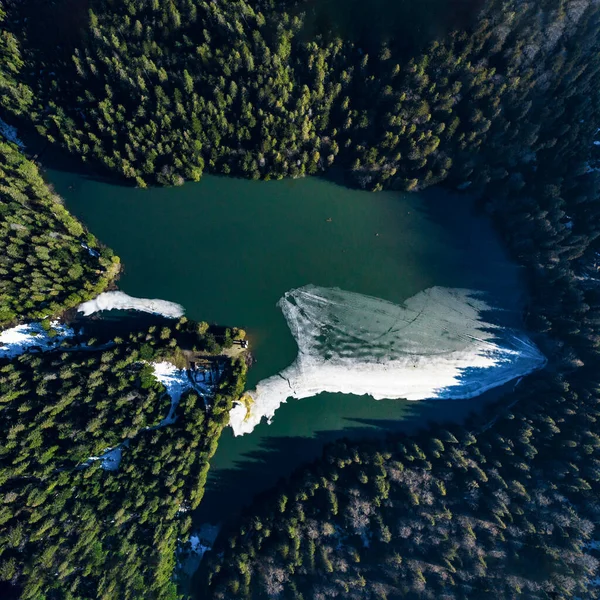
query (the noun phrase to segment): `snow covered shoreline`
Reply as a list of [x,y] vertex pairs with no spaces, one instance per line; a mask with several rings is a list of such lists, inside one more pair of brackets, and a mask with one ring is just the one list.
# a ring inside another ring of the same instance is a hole
[[14,327],[0,332],[0,358],[7,358],[12,359],[27,351],[32,351],[38,348],[40,352],[50,350],[60,345],[63,340],[73,337],[74,333],[73,329],[56,321],[52,321],[50,324],[56,335],[50,336],[48,332],[39,322],[20,325]]
[[[42,326],[41,322],[33,322],[16,326],[0,332],[0,358],[14,358],[28,351],[47,351],[58,347],[64,340],[75,336],[75,331],[70,327],[55,320],[50,323],[53,336]],[[116,309],[127,310],[133,310],[156,314],[175,319],[184,315],[184,309],[180,305],[169,301],[154,299],[135,298],[119,291],[102,293],[92,300],[80,304],[77,310],[85,316],[89,316],[97,312]],[[79,348],[87,348],[87,344],[81,344]],[[95,251],[88,249],[91,253]]]
[[111,291],[102,293],[95,298],[79,305],[77,310],[85,316],[89,316],[97,312],[113,310],[134,310],[148,313],[161,315],[168,318],[178,318],[184,315],[184,310],[182,306],[176,303],[159,299],[138,298],[130,296],[120,291]]
[[500,328],[482,319],[493,310],[472,291],[432,287],[411,298],[402,307],[379,299],[334,289],[306,286],[288,293],[278,302],[298,346],[298,357],[291,365],[278,374],[262,381],[249,394],[253,402],[236,404],[230,412],[230,423],[236,436],[248,433],[265,417],[270,420],[279,406],[289,398],[303,399],[327,392],[370,396],[375,399],[465,399],[475,397],[493,388],[542,368],[547,360],[524,334]]

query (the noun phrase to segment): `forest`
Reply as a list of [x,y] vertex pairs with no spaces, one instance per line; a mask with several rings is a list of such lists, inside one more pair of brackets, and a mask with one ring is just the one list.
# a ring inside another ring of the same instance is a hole
[[[246,368],[244,358],[224,358],[216,340],[226,340],[223,329],[181,319],[170,326],[153,326],[101,343],[94,339],[64,340],[58,348],[44,353],[27,352],[12,360],[0,359],[0,409],[4,432],[0,455],[0,489],[4,500],[0,513],[0,580],[13,584],[2,597],[37,598],[178,598],[173,577],[177,550],[189,535],[191,520],[188,514],[202,499],[209,464],[233,402],[243,392]],[[192,389],[183,394],[176,409],[176,420],[164,423],[172,401],[156,378],[152,364],[163,361],[185,365],[183,351],[192,348],[205,353],[208,369],[221,374],[211,395]],[[103,457],[110,449],[120,449],[116,467],[107,466]]]
[[[342,168],[348,183],[370,189],[419,189],[436,183],[475,184],[504,180],[507,167],[533,168],[536,156],[576,139],[583,147],[591,144],[597,123],[591,121],[594,97],[576,98],[568,91],[589,86],[597,68],[595,53],[599,10],[591,0],[490,0],[468,27],[439,33],[422,49],[392,35],[375,39],[346,38],[309,27],[314,3],[235,0],[231,2],[132,0],[92,0],[86,4],[69,0],[8,2],[4,36],[9,36],[15,85],[6,107],[16,117],[24,114],[46,138],[140,186],[152,183],[179,184],[210,172],[266,179],[321,173],[333,166]],[[556,129],[554,122],[572,102],[587,101],[586,119]],[[45,27],[50,19],[57,27]]]
[[120,264],[110,249],[101,246],[94,236],[66,211],[60,200],[43,181],[35,164],[23,156],[12,144],[0,142],[0,325],[6,325],[18,320],[29,319],[43,319],[73,307],[101,293],[118,275]]
[[[495,220],[514,257],[528,269],[531,297],[525,320],[552,361],[550,368],[518,387],[501,405],[465,426],[434,426],[416,436],[394,436],[385,441],[340,442],[325,450],[324,457],[254,503],[206,557],[197,580],[198,598],[425,598],[429,599],[504,598],[599,598],[600,588],[590,583],[598,575],[597,532],[599,517],[598,359],[600,292],[594,280],[597,269],[599,192],[594,137],[598,128],[598,71],[596,38],[598,9],[588,3],[556,3],[564,8],[559,29],[550,27],[552,15],[539,10],[538,19],[520,23],[528,42],[506,47],[498,70],[510,64],[510,50],[522,66],[531,60],[525,87],[505,90],[513,109],[498,104],[485,123],[486,131],[476,150],[454,150],[454,164],[462,162],[463,179],[481,192],[482,204]],[[569,12],[577,5],[582,11],[576,35],[568,42]],[[496,92],[478,106],[503,100]],[[521,3],[521,7],[538,7],[545,3]],[[581,26],[589,18],[590,29]],[[514,28],[518,13],[512,14]]]
[[[315,22],[314,2],[159,0],[7,1],[0,15],[0,118],[35,127],[39,135],[133,185],[177,185],[210,172],[267,180],[341,171],[346,184],[371,189],[418,190],[437,183],[477,193],[515,258],[527,268],[530,296],[525,322],[550,360],[549,369],[525,381],[503,402],[466,426],[435,426],[415,436],[395,436],[383,441],[337,442],[319,459],[255,502],[237,521],[229,523],[204,559],[194,585],[197,598],[373,599],[598,598],[598,538],[600,478],[599,396],[600,288],[596,286],[600,225],[598,133],[600,66],[600,7],[592,0],[495,0],[474,4],[469,16],[412,41],[386,34],[369,38]],[[167,398],[143,361],[177,360],[177,349],[196,344],[215,355],[222,330],[201,331],[194,324],[179,322],[171,328],[135,332],[97,351],[67,347],[0,363],[1,408],[6,423],[1,452],[0,575],[8,594],[25,598],[179,598],[173,575],[176,542],[190,530],[188,511],[200,502],[208,465],[233,400],[242,393],[246,365],[231,363],[208,409],[193,391],[182,398],[174,426],[155,428],[168,409]],[[119,262],[62,209],[31,163],[12,145],[1,144],[2,324],[56,314],[99,292],[116,273]],[[118,471],[103,470],[101,461],[85,461],[128,440]]]
[[[105,247],[65,210],[61,200],[44,181],[35,163],[25,157],[16,144],[0,140],[0,327],[24,320],[43,319],[57,315],[101,293],[114,281],[120,270],[119,260],[110,249]],[[6,116],[5,111],[15,115],[23,115],[29,110],[32,99],[31,88],[17,80],[24,66],[16,38],[2,29],[0,33],[0,118]],[[6,15],[0,4],[0,28]]]

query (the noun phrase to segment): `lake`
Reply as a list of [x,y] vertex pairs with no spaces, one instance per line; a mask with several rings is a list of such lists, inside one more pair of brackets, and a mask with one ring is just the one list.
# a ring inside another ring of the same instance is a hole
[[[433,285],[480,290],[506,310],[502,317],[507,325],[517,325],[525,298],[521,269],[508,259],[487,217],[476,214],[472,198],[438,189],[416,194],[384,192],[375,194],[351,190],[320,178],[271,182],[259,182],[209,176],[178,188],[143,190],[117,186],[66,171],[48,170],[46,175],[68,207],[103,242],[115,250],[126,267],[118,286],[129,295],[170,300],[183,305],[189,318],[246,328],[255,362],[249,374],[249,387],[287,367],[296,357],[297,347],[276,302],[290,289],[312,284],[367,294],[398,303]],[[324,444],[335,439],[423,427],[430,421],[461,420],[494,395],[462,401],[423,401],[381,400],[337,394],[324,394],[304,400],[291,400],[277,411],[271,425],[262,422],[252,433],[237,438],[226,428],[211,466],[206,495],[195,516],[197,523],[222,521],[301,464],[318,457]]]

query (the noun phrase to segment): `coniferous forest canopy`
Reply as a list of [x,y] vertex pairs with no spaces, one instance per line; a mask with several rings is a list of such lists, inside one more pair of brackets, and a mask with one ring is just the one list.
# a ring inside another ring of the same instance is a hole
[[[184,394],[177,408],[177,420],[165,427],[159,424],[169,411],[170,402],[162,384],[156,381],[149,361],[178,361],[182,347],[203,346],[212,332],[199,333],[196,325],[184,319],[174,325],[134,332],[124,339],[118,337],[97,349],[64,343],[58,350],[40,355],[27,353],[10,362],[0,360],[1,404],[4,433],[1,455],[3,497],[0,577],[18,585],[20,598],[108,598],[177,597],[172,579],[177,543],[190,529],[191,519],[187,512],[200,504],[209,464],[233,401],[240,395],[246,366],[238,359],[221,364],[225,371],[218,389],[209,406],[195,390]],[[117,470],[105,470],[101,460],[87,460],[122,446],[122,458]]]
[[[468,426],[436,426],[416,436],[396,436],[381,442],[338,442],[317,461],[253,504],[239,520],[229,523],[203,561],[192,591],[200,598],[370,599],[597,598],[600,589],[590,583],[598,574],[597,531],[600,515],[600,401],[599,394],[600,290],[593,279],[599,247],[599,147],[593,144],[600,124],[600,5],[594,0],[520,0],[396,2],[139,0],[4,0],[0,40],[0,119],[31,128],[82,160],[139,186],[198,180],[204,171],[261,179],[341,172],[347,184],[368,189],[418,190],[438,183],[477,192],[514,256],[527,269],[531,298],[524,318],[551,362],[545,371],[524,381],[494,412]],[[177,543],[191,528],[187,511],[200,503],[209,464],[232,403],[243,392],[245,364],[226,360],[221,386],[208,407],[193,391],[182,398],[174,425],[157,428],[170,403],[146,363],[161,360],[178,361],[189,346],[216,357],[215,339],[226,340],[222,327],[209,329],[184,320],[83,347],[67,341],[53,351],[0,360],[0,407],[4,424],[0,455],[0,592],[9,597],[61,599],[174,598],[179,594],[173,579]],[[61,206],[32,163],[11,143],[0,144],[0,324],[55,316],[104,290],[117,274],[119,261]],[[87,459],[127,441],[119,471],[108,471]]]
[[25,318],[45,318],[77,305],[103,291],[118,272],[119,266],[118,258],[107,248],[101,248],[93,235],[85,231],[81,224],[68,214],[58,197],[52,194],[41,178],[35,165],[21,154],[11,144],[0,143],[0,182],[2,193],[0,198],[1,234],[0,325]]
[[[406,37],[381,36],[379,40],[344,38],[311,27],[311,2],[218,2],[137,0],[88,2],[31,0],[12,4],[5,26],[15,35],[28,68],[21,71],[21,81],[33,92],[28,113],[41,133],[89,161],[99,162],[137,184],[158,183],[175,184],[200,177],[204,170],[256,178],[277,178],[319,173],[334,165],[344,167],[351,181],[369,189],[416,189],[446,180],[502,180],[505,167],[533,168],[532,155],[551,151],[575,137],[586,149],[594,132],[589,105],[584,124],[575,121],[563,132],[578,102],[594,103],[592,97],[571,96],[573,81],[583,90],[595,73],[593,54],[598,15],[592,0],[513,2],[490,1],[476,18],[476,2],[462,11],[472,23],[464,30],[429,32],[425,48],[406,49]],[[557,105],[550,107],[545,101],[551,96]],[[49,19],[58,26],[47,28]]]

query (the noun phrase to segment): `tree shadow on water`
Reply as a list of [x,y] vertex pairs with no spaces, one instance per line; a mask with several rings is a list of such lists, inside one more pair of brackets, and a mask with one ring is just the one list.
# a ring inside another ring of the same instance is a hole
[[24,152],[28,159],[38,164],[42,170],[49,170],[73,174],[73,185],[76,185],[77,181],[82,179],[124,187],[131,188],[135,187],[131,182],[98,162],[86,162],[79,157],[71,153],[56,143],[52,143],[37,132],[30,121],[22,120],[11,120],[10,124],[17,128],[19,137],[25,145]]
[[[490,419],[503,405],[510,404],[515,384],[513,380],[475,398],[460,400],[450,400],[436,399],[411,402],[398,400],[380,401],[369,400],[378,403],[403,403],[400,418],[346,417],[342,428],[317,431],[311,436],[277,435],[264,435],[245,452],[240,452],[232,467],[211,469],[202,502],[193,515],[196,527],[203,523],[231,522],[234,517],[254,502],[260,504],[260,499],[274,493],[273,488],[280,482],[294,477],[294,473],[305,468],[322,456],[325,447],[335,442],[346,440],[382,440],[390,437],[398,439],[406,435],[412,438],[429,435],[432,428],[450,428],[459,423],[467,425],[469,429],[475,430]],[[221,440],[224,449],[232,441],[226,438]],[[226,430],[223,436],[232,436],[231,431]],[[252,435],[260,435],[255,431]]]
[[[342,430],[329,430],[316,432],[313,437],[293,436],[265,436],[256,448],[242,455],[242,459],[236,461],[234,468],[216,469],[210,471],[203,500],[193,516],[196,524],[207,522],[222,522],[239,513],[254,500],[257,495],[270,489],[279,481],[286,478],[296,469],[314,461],[322,455],[323,448],[328,444],[343,438],[354,439],[358,438],[381,437],[381,433],[372,427],[348,427]],[[228,431],[223,435],[231,435]]]
[[[294,472],[321,458],[325,447],[335,442],[346,440],[382,440],[391,435],[412,435],[442,422],[461,421],[476,409],[476,402],[468,401],[443,402],[445,410],[435,401],[421,401],[417,402],[395,401],[388,402],[404,402],[402,418],[368,418],[348,417],[343,420],[348,424],[341,429],[330,429],[315,432],[312,436],[265,436],[251,449],[241,454],[241,458],[235,461],[235,466],[228,468],[215,468],[210,470],[203,500],[194,514],[195,526],[208,522],[214,523],[229,521],[252,503],[258,501],[262,495],[272,493],[272,488],[279,482],[294,476]],[[230,431],[225,431],[224,436],[232,435]]]

